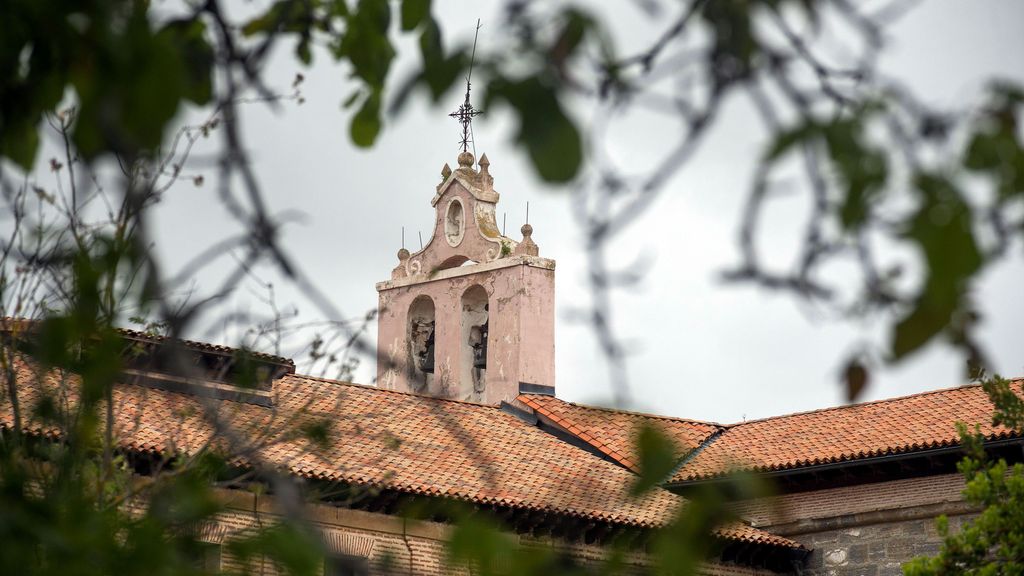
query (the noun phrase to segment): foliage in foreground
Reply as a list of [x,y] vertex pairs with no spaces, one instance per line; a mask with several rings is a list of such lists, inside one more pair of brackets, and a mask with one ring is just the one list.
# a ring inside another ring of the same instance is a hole
[[[420,88],[436,103],[457,84],[468,64],[468,48],[446,50],[429,1],[277,0],[242,22],[232,18],[221,0],[186,3],[186,12],[168,17],[143,1],[11,0],[0,5],[0,174],[6,211],[16,215],[27,191],[67,210],[66,231],[58,250],[21,251],[5,232],[2,272],[50,265],[61,270],[40,285],[70,300],[45,315],[61,319],[47,334],[54,355],[48,362],[83,374],[82,403],[69,413],[44,408],[38,416],[60,420],[66,435],[58,443],[5,434],[0,440],[0,569],[8,574],[190,573],[197,545],[188,528],[219,510],[209,486],[224,473],[216,459],[176,460],[158,477],[140,481],[110,444],[101,413],[119,366],[105,345],[129,295],[132,309],[157,308],[178,334],[201,313],[200,306],[172,315],[166,280],[148,254],[145,211],[161,194],[155,179],[134,177],[140,164],[177,176],[183,161],[162,162],[159,153],[179,111],[192,104],[216,109],[225,151],[219,161],[225,201],[242,227],[247,266],[265,257],[294,279],[294,264],[276,240],[278,223],[265,209],[239,129],[237,102],[254,94],[272,103],[262,70],[275,45],[284,41],[303,65],[323,56],[351,70],[350,139],[359,146],[370,146],[380,134],[389,98],[394,109]],[[597,295],[620,276],[605,269],[601,247],[646,209],[720,116],[728,95],[741,94],[755,101],[770,132],[742,223],[742,260],[731,278],[791,291],[803,298],[829,302],[826,264],[841,257],[863,262],[863,280],[853,302],[838,302],[846,312],[894,311],[890,343],[878,356],[896,363],[943,336],[978,362],[982,355],[971,338],[978,314],[969,297],[971,284],[1024,230],[1018,211],[1024,196],[1024,153],[1020,132],[1024,95],[1017,84],[994,80],[980,110],[936,110],[874,69],[884,30],[845,1],[718,0],[689,2],[646,49],[635,55],[619,55],[610,39],[615,26],[577,5],[508,2],[507,41],[494,53],[477,55],[485,109],[511,109],[518,143],[543,179],[563,183],[584,174],[585,132],[565,107],[569,99],[592,98],[607,111],[622,112],[660,88],[658,77],[707,88],[672,94],[670,118],[681,126],[659,169],[639,177],[599,163],[583,184],[602,211],[586,215]],[[987,511],[964,537],[952,536],[943,557],[914,564],[913,571],[1005,570],[1020,558],[1019,467],[1006,476],[976,454],[962,466],[970,481],[969,496]],[[757,256],[755,229],[779,168],[803,161],[814,208],[795,270],[765,270]],[[296,522],[236,544],[237,553],[265,553],[298,575],[315,569],[317,550]],[[699,557],[698,535],[719,509],[714,500],[698,499],[697,512],[652,545],[664,571],[691,569]],[[849,22],[867,49],[850,70],[818,54],[813,31],[831,14]],[[37,161],[46,122],[58,122],[67,158],[50,160],[51,171],[67,173],[69,197],[21,183]],[[501,534],[486,532],[477,517],[459,525],[452,557],[488,565],[487,556],[514,554]],[[126,173],[109,200],[120,209],[113,230],[88,231],[83,207],[99,203],[92,176],[115,160]],[[422,66],[404,85],[392,86],[393,21],[416,39]],[[879,242],[912,248],[923,267],[923,285],[903,286],[902,265],[872,254]],[[851,397],[865,385],[872,353],[853,358],[846,373]],[[10,297],[20,285],[7,275],[0,279],[2,310],[22,316],[27,309]],[[564,568],[557,557],[523,558],[517,569],[545,574]],[[604,341],[612,373],[625,360],[614,337]],[[122,505],[135,497],[149,504],[141,515],[130,514]],[[1020,424],[1020,417],[1003,398],[1004,417]],[[600,331],[610,311],[598,308],[593,316]],[[979,202],[970,191],[979,182],[990,194]],[[653,473],[642,480],[648,489],[662,478]],[[679,59],[691,49],[702,57]]]

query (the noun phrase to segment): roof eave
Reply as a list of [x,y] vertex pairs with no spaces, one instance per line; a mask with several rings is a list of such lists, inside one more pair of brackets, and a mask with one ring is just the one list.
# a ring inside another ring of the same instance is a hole
[[[733,473],[744,473],[774,478],[792,475],[840,469],[931,456],[938,456],[963,451],[963,445],[958,441],[950,445],[858,458],[852,458],[815,464],[790,466],[772,469],[762,468],[740,468],[727,472],[668,482],[663,486],[668,489],[679,488],[688,488],[703,485],[713,484],[727,480]],[[984,448],[997,448],[1017,444],[1024,444],[1024,438],[1018,435],[1006,438],[987,439],[984,443]]]

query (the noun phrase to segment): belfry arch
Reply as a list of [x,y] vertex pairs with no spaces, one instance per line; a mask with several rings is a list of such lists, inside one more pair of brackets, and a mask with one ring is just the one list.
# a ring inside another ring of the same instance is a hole
[[485,390],[488,362],[489,310],[489,296],[486,290],[477,283],[465,290],[461,298],[460,313],[460,380],[463,394],[468,396],[471,400],[478,401],[482,398]]
[[412,390],[418,392],[428,391],[431,387],[435,370],[436,354],[436,325],[435,308],[433,300],[428,295],[418,295],[409,306],[407,328],[407,356],[410,360],[406,365],[406,371]]

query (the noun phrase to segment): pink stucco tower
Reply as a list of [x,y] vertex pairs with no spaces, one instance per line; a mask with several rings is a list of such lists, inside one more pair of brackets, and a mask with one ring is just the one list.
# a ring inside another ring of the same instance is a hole
[[472,153],[462,152],[458,158],[459,167],[453,171],[446,164],[431,204],[436,209],[432,239],[420,252],[411,253],[403,248],[398,253],[399,262],[388,281],[379,283],[378,364],[378,387],[490,404],[511,401],[522,391],[554,393],[554,261],[540,257],[529,223],[522,227],[523,239],[518,242],[502,235],[496,221],[496,206],[500,195],[494,190],[487,157],[483,154],[476,170]]

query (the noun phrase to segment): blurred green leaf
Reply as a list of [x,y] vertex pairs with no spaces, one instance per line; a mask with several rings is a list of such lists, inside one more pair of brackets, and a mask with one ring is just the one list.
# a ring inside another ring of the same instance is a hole
[[1021,140],[1020,127],[1021,109],[1024,105],[1023,92],[1018,86],[999,84],[991,88],[990,105],[986,112],[978,119],[964,155],[964,167],[975,172],[987,173],[995,183],[1000,201],[1005,201],[1016,196],[1024,195],[1024,145]]
[[402,0],[401,9],[401,26],[404,31],[410,31],[416,28],[429,17],[431,6],[431,0]]
[[868,144],[864,135],[864,125],[879,108],[870,104],[864,106],[851,115],[823,124],[807,119],[793,127],[777,132],[766,148],[763,163],[769,165],[775,163],[798,147],[809,146],[823,143],[828,153],[830,163],[841,183],[844,194],[838,208],[838,220],[846,231],[860,227],[868,219],[870,207],[876,202],[888,179],[888,163],[882,150]]
[[74,138],[77,148],[87,160],[108,151],[130,154],[154,149],[161,143],[165,127],[177,110],[180,101],[190,89],[182,56],[172,34],[154,34],[144,7],[137,7],[131,12],[123,32],[112,37],[91,54],[87,63],[73,72],[72,81],[81,101]]
[[635,443],[639,460],[637,464],[639,468],[637,477],[629,492],[635,496],[641,495],[656,487],[667,479],[675,469],[679,462],[678,451],[672,439],[661,431],[647,424],[638,428]]
[[329,443],[329,436],[332,425],[331,421],[324,419],[301,423],[299,428],[302,435],[308,440],[320,448],[326,448]]
[[823,134],[832,163],[842,181],[845,194],[839,210],[839,219],[845,230],[850,230],[859,227],[867,218],[868,210],[885,184],[888,173],[886,158],[882,152],[869,146],[865,141],[863,124],[869,116],[862,111],[850,118],[833,122],[824,127]]
[[570,58],[574,54],[584,40],[588,31],[594,24],[590,16],[576,8],[570,8],[564,11],[564,22],[550,49],[550,56],[555,62],[560,63]]
[[357,90],[351,93],[342,103],[342,108],[345,109],[351,108],[359,99],[363,94],[361,91]]
[[309,35],[301,35],[296,45],[296,55],[302,63],[308,66],[312,63],[311,38]]
[[753,11],[750,0],[718,0],[704,4],[700,16],[708,27],[712,42],[710,58],[712,62],[711,70],[716,84],[723,85],[748,74],[753,59],[760,49],[759,44],[755,37],[752,20]]
[[176,20],[169,23],[158,33],[171,43],[182,61],[185,73],[183,95],[195,104],[202,105],[209,103],[212,97],[212,72],[215,59],[214,52],[206,37],[206,28],[202,21],[195,19],[190,20]]
[[920,207],[904,236],[916,244],[923,256],[926,269],[926,280],[912,311],[898,322],[893,330],[891,350],[894,358],[898,360],[920,348],[949,326],[961,305],[970,280],[982,267],[984,260],[974,238],[970,209],[959,192],[949,180],[936,174],[919,173],[914,180],[921,195]]
[[[469,573],[484,576],[546,576],[550,575],[569,576],[589,574],[567,551],[554,547],[524,546],[497,523],[482,514],[459,514],[447,544],[448,564],[453,572],[462,573],[468,567]],[[604,572],[610,574],[617,572]]]
[[791,151],[795,146],[812,141],[820,136],[821,130],[819,125],[810,121],[805,121],[792,128],[778,131],[774,135],[774,139],[767,146],[767,150],[764,155],[764,162],[771,163],[780,159]]
[[381,129],[380,100],[378,93],[371,93],[364,100],[360,108],[352,119],[350,127],[350,136],[356,145],[362,147],[368,147],[373,145]]
[[8,2],[0,4],[0,157],[9,158],[24,170],[32,169],[40,142],[38,131],[43,125],[45,115],[53,112],[64,97],[69,74],[76,61],[81,58],[82,35],[75,30],[67,19],[53,17],[57,10],[48,1],[33,2]]
[[346,33],[335,49],[335,57],[340,58],[347,58],[353,67],[353,75],[366,83],[368,87],[377,92],[382,89],[395,53],[388,34],[390,22],[390,6],[387,0],[359,0],[355,12],[348,16]]
[[39,146],[38,129],[36,125],[24,121],[20,122],[12,122],[8,131],[0,130],[0,156],[7,157],[23,169],[27,171],[32,169]]
[[313,22],[313,16],[312,12],[313,4],[294,0],[277,0],[264,12],[244,24],[241,29],[244,36],[254,36],[260,34],[270,34],[278,32],[288,32],[308,35],[311,26]]
[[320,547],[311,534],[292,523],[281,523],[259,531],[247,537],[232,540],[227,545],[228,550],[239,559],[244,562],[256,559],[263,555],[273,558],[278,566],[291,576],[313,576],[319,574],[323,564],[323,557]]
[[502,565],[507,558],[511,558],[513,554],[513,544],[511,539],[493,524],[478,516],[469,516],[460,520],[452,533],[447,545],[450,565],[457,566],[463,564],[468,564],[477,568],[481,574],[493,574],[498,567]]
[[446,57],[444,53],[441,29],[436,20],[431,17],[421,33],[419,41],[420,49],[423,62],[423,70],[420,78],[427,86],[434,102],[438,102],[441,96],[447,92],[461,78],[461,74],[467,66],[467,55],[460,51]]
[[525,147],[538,174],[545,180],[551,182],[567,182],[576,176],[582,163],[582,141],[579,132],[562,107],[555,89],[534,76],[515,81],[496,79],[489,85],[485,100],[485,108],[498,101],[508,103],[520,121],[516,136],[517,143]]

